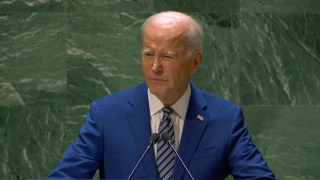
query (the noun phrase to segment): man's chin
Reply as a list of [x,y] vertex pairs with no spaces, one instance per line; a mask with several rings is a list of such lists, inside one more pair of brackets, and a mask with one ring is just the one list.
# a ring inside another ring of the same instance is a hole
[[162,96],[165,94],[161,91],[155,90],[151,90],[150,88],[150,91],[153,95],[158,96]]
[[165,94],[165,90],[161,87],[149,87],[150,92],[154,95],[157,96],[163,96]]

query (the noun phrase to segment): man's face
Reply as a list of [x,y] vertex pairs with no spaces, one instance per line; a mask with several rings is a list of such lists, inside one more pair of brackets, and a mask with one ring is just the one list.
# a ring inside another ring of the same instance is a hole
[[183,36],[182,29],[178,27],[164,28],[157,26],[149,25],[146,29],[143,43],[142,60],[142,67],[146,83],[152,94],[156,95],[159,98],[172,98],[178,100],[184,93],[187,88],[190,75],[194,74],[198,68],[194,66],[198,64],[194,62],[195,55],[188,57],[188,46],[187,37]]

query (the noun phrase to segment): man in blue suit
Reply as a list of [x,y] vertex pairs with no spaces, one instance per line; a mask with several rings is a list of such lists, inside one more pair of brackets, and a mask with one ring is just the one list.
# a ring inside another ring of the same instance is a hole
[[[200,65],[202,56],[202,29],[195,20],[184,14],[176,12],[164,12],[154,15],[147,19],[142,28],[143,39],[142,66],[145,82],[137,87],[117,92],[94,101],[90,108],[85,125],[81,129],[78,139],[69,146],[63,158],[57,167],[49,174],[48,179],[89,179],[93,177],[96,170],[100,169],[100,177],[107,179],[126,179],[149,144],[149,138],[152,133],[168,132],[180,156],[195,179],[224,179],[230,174],[237,180],[274,180],[275,178],[257,148],[252,142],[244,121],[241,109],[233,103],[211,94],[197,89],[189,80],[190,76],[196,73]],[[168,145],[158,143],[148,152],[133,175],[131,179],[191,179]]]

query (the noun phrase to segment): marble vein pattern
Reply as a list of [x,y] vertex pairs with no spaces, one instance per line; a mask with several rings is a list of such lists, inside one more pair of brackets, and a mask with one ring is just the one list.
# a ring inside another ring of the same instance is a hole
[[239,0],[240,2],[240,12],[257,13],[319,13],[320,11],[320,1],[318,0]]
[[238,43],[238,52],[240,60],[239,72],[240,96],[241,105],[311,105],[320,106],[320,98],[319,94],[320,90],[320,18],[319,14],[272,14],[268,13],[264,14],[240,13],[240,28],[236,31]]
[[[144,79],[141,69],[142,38],[140,32],[140,27],[145,19],[157,12],[171,10],[186,12],[198,20],[204,31],[203,61],[200,70],[190,79],[199,88],[227,99],[242,107],[253,142],[257,144],[268,164],[275,173],[279,180],[320,180],[319,145],[320,97],[320,27],[319,0],[203,0],[199,1],[173,0],[12,0],[2,0],[0,4],[0,179],[8,180],[27,179],[43,179],[58,164],[69,144],[77,138],[80,128],[84,124],[91,102],[100,97],[140,84]],[[99,178],[97,172],[94,178]],[[234,179],[228,176],[227,180]]]

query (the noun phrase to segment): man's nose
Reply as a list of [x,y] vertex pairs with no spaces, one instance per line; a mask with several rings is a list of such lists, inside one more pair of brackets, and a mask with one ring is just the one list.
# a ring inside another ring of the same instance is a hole
[[152,66],[152,71],[154,71],[156,73],[162,72],[163,68],[161,62],[161,58],[157,56],[155,56],[154,59]]

